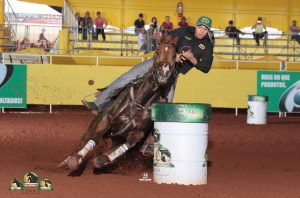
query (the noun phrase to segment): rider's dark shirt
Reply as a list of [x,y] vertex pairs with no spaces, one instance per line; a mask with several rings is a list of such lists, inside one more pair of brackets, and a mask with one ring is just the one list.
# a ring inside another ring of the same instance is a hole
[[210,71],[213,60],[213,45],[208,35],[207,35],[202,39],[198,39],[195,35],[195,27],[189,26],[185,27],[182,27],[175,30],[172,34],[172,36],[176,36],[178,37],[178,41],[176,47],[177,54],[178,53],[191,49],[192,52],[194,56],[197,60],[197,64],[195,65],[188,60],[186,60],[182,63],[181,64],[177,64],[177,68],[180,73],[185,74],[193,67],[195,67],[199,70],[205,73],[206,73]]

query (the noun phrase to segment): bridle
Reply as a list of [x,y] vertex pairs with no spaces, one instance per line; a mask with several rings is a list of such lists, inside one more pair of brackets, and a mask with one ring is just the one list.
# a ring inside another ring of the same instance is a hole
[[[163,64],[170,64],[170,63],[166,61],[156,62],[156,61],[159,57],[161,48],[165,48],[165,49],[169,48],[173,48],[174,50],[176,49],[176,45],[171,41],[169,40],[165,40],[167,41],[164,41],[158,44],[158,46],[154,54],[154,60],[153,65],[161,64],[165,65]],[[157,80],[159,76],[159,75],[156,69],[153,69],[151,73],[148,75],[152,75],[155,82],[155,89],[156,87],[155,91],[159,86],[159,84]],[[174,63],[170,66],[174,66],[175,65],[175,61]]]

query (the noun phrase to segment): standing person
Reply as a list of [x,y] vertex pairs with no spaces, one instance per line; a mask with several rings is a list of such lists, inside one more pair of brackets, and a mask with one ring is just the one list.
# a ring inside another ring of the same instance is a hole
[[139,16],[139,18],[135,20],[134,25],[135,30],[135,34],[138,35],[140,29],[143,28],[144,28],[145,24],[145,23],[143,19],[143,13],[140,13]]
[[141,28],[139,33],[138,36],[138,44],[140,48],[140,50],[144,51],[144,53],[148,53],[149,52],[148,45],[148,39],[149,41],[145,28]]
[[257,21],[255,23],[252,27],[255,31],[253,32],[253,36],[256,42],[256,45],[259,46],[260,44],[259,40],[260,38],[264,38],[264,45],[266,45],[267,38],[267,34],[266,27],[263,22],[262,19],[262,17],[258,17]]
[[96,27],[95,38],[95,40],[98,40],[98,35],[101,33],[103,41],[107,40],[106,39],[106,36],[104,30],[106,28],[107,24],[106,20],[102,17],[100,12],[98,10],[97,14],[96,12],[97,16],[95,19],[95,23],[94,21]]
[[235,27],[234,24],[233,20],[232,19],[231,21],[230,19],[229,24],[226,28],[225,30],[225,34],[230,38],[236,39],[237,43],[237,45],[240,45],[240,39],[239,34],[245,34]]
[[178,24],[178,28],[188,26],[189,25],[187,21],[186,23],[186,19],[183,15],[183,17],[181,17],[181,19],[179,23]]
[[149,25],[150,29],[149,27],[149,32],[151,44],[151,50],[154,50],[152,51],[156,50],[157,45],[156,40],[156,35],[158,34],[159,30],[159,25],[156,17],[152,17],[151,21]]
[[298,43],[299,45],[300,43],[300,37],[299,32],[300,34],[300,29],[297,25],[297,23],[295,19],[294,21],[293,19],[292,24],[289,28],[290,36],[291,34],[291,39],[297,41]]
[[91,17],[90,18],[90,13],[91,12],[87,11],[84,18],[82,20],[82,26],[83,30],[82,31],[83,33],[82,38],[83,40],[87,40],[87,35],[91,33],[92,33],[93,29],[92,31],[93,27],[93,21]]
[[170,32],[174,31],[173,30],[173,24],[170,20],[170,18],[171,17],[167,16],[166,15],[165,20],[162,24],[161,26],[161,30],[166,30]]
[[[176,81],[179,73],[185,74],[194,67],[202,72],[207,73],[210,71],[213,60],[213,46],[210,38],[208,34],[212,25],[212,19],[206,16],[201,16],[196,22],[195,26],[189,26],[180,28],[175,30],[171,35],[178,38],[176,49],[176,66],[178,73],[173,78],[173,82],[171,82],[173,85],[168,96],[168,100],[170,103],[173,99],[175,88]],[[153,57],[135,66],[124,74],[122,75],[114,81],[103,91],[101,93],[94,102],[89,102],[83,99],[82,102],[86,107],[87,109],[95,111],[102,111],[105,105],[110,101],[112,96],[130,82],[135,79],[144,75],[149,69],[153,64]]]
[[38,48],[41,48],[45,50],[49,50],[50,46],[50,42],[49,41],[45,36],[45,34],[44,36],[46,29],[45,31],[44,27],[39,35],[39,38],[37,44]]
[[81,33],[82,31],[82,26],[81,28],[82,24],[82,19],[84,18],[81,17],[79,12],[78,11],[75,15],[75,19],[77,20],[78,24],[78,33]]

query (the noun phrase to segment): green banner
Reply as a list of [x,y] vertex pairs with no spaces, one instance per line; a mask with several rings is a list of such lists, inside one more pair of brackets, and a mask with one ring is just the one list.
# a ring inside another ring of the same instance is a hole
[[27,78],[27,67],[28,66],[24,65],[1,64],[0,65],[0,108],[25,108],[26,106],[26,98]]
[[267,108],[267,112],[300,112],[300,72],[288,72],[280,71],[276,72],[272,71],[257,71],[257,95],[265,95],[269,97],[269,100]]

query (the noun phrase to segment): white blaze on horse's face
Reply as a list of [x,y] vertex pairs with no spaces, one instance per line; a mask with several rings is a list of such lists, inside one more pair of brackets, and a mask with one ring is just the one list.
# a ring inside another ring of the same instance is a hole
[[164,76],[165,76],[168,74],[166,73],[170,71],[169,65],[170,64],[164,63],[163,68],[162,66]]

